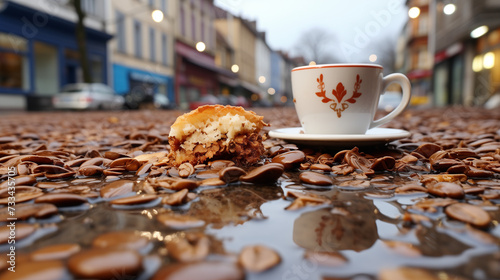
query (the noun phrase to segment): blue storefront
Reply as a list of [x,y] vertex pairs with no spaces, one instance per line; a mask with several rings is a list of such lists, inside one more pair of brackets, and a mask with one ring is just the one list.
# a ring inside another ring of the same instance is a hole
[[174,90],[174,82],[172,77],[127,66],[119,64],[113,64],[112,68],[113,70],[113,89],[119,94],[129,94],[129,93],[149,96],[160,95],[166,96],[170,103],[174,103],[175,99]]
[[[50,96],[58,92],[64,84],[83,81],[80,64],[80,57],[77,47],[75,32],[76,25],[72,22],[53,16],[43,11],[38,11],[22,5],[7,1],[0,10],[0,95],[35,96]],[[107,41],[113,37],[105,32],[86,28],[86,35],[87,57],[89,61],[89,66],[93,82],[107,82]]]

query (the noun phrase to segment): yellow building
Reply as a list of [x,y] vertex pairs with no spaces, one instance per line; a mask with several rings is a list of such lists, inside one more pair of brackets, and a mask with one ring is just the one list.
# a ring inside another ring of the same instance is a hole
[[398,43],[398,57],[396,61],[396,68],[408,77],[412,85],[412,94],[411,105],[422,105],[431,104],[433,56],[431,48],[430,33],[431,20],[432,14],[429,8],[430,0],[407,0],[409,19],[405,26],[401,37]]
[[109,5],[109,20],[105,23],[108,33],[114,34],[114,38],[109,42],[109,54],[111,66],[111,84],[117,93],[126,95],[127,105],[133,108],[140,105],[140,101],[150,102],[154,99],[163,102],[168,99],[171,104],[175,100],[174,87],[174,26],[176,18],[175,5],[174,1],[164,0],[113,0],[105,2]]
[[256,47],[256,39],[257,33],[255,21],[249,21],[231,14],[221,9],[218,9],[216,14],[215,27],[232,48],[234,51],[234,58],[233,71],[236,69],[240,79],[240,85],[237,91],[238,93],[246,96],[250,96],[261,91],[256,82],[256,61],[255,57]]

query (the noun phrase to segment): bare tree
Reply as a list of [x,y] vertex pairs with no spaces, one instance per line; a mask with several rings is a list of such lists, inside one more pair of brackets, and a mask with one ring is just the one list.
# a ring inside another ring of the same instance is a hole
[[83,81],[86,83],[91,83],[92,81],[88,62],[87,53],[84,20],[86,15],[81,6],[81,0],[74,0],[70,2],[73,4],[73,5],[78,18],[75,32],[78,49],[79,54],[80,58],[80,62],[83,74]]
[[298,54],[306,58],[307,61],[314,61],[319,64],[324,63],[333,63],[339,60],[333,55],[331,45],[333,41],[333,36],[323,29],[318,28],[314,28],[306,32],[301,35],[295,47]]
[[385,74],[389,74],[395,71],[396,56],[396,52],[397,38],[392,36],[386,36],[381,38],[375,42],[370,47],[374,52],[377,56],[377,60],[374,62],[383,66]]

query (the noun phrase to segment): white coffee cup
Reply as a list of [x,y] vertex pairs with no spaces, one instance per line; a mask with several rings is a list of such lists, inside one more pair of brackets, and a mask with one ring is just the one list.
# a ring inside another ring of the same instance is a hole
[[[374,64],[322,64],[324,65],[303,66],[292,69],[292,81],[293,101],[301,124],[306,134],[365,134],[367,130],[385,124],[401,113],[406,107],[410,101],[411,87],[409,80],[405,75],[397,73],[383,76],[383,66]],[[374,120],[381,94],[385,91],[388,85],[396,82],[402,89],[402,101],[392,112],[378,120]]]

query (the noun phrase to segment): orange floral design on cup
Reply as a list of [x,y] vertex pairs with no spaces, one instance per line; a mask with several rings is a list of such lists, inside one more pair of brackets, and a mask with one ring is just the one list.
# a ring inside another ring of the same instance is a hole
[[360,97],[362,93],[357,91],[360,89],[360,85],[362,81],[359,76],[359,74],[357,75],[353,93],[352,97],[344,101],[343,100],[347,92],[343,84],[338,82],[336,89],[332,89],[332,93],[336,100],[326,97],[325,85],[323,81],[323,74],[320,74],[320,76],[317,80],[318,84],[318,88],[320,91],[315,93],[317,96],[322,98],[322,103],[327,103],[332,102],[329,107],[336,112],[338,117],[341,118],[341,113],[349,107],[349,103],[353,104],[356,103],[356,99]]

